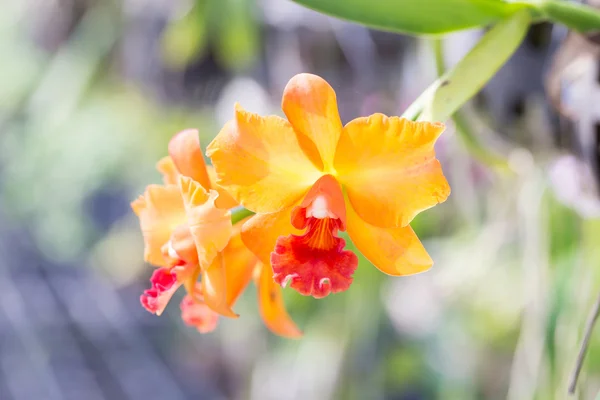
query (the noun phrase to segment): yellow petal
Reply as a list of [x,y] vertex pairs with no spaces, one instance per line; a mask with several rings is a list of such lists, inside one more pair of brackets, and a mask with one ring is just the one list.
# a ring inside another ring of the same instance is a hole
[[234,318],[239,316],[233,312],[227,302],[227,286],[226,271],[222,254],[218,254],[214,259],[211,265],[206,268],[202,272],[202,291],[205,303],[214,311],[224,316]]
[[235,200],[224,188],[217,184],[217,177],[216,172],[213,166],[207,166],[207,170],[211,184],[211,187],[219,193],[219,197],[217,199],[215,203],[218,208],[229,209],[233,208],[239,205]]
[[414,122],[398,117],[387,117],[381,114],[375,114],[368,117],[355,119],[345,126],[336,154],[335,165],[338,180],[345,186],[350,202],[360,217],[370,224],[381,227],[390,227],[405,226],[420,212],[446,200],[450,193],[450,188],[444,176],[439,161],[435,158],[434,143],[445,128],[442,123]]
[[240,233],[242,223],[238,223],[234,228],[235,231],[227,246],[222,252],[225,265],[227,284],[227,304],[232,306],[249,283],[258,260],[250,250],[248,250],[242,241]]
[[199,183],[188,177],[180,175],[179,182],[187,217],[187,221],[198,252],[198,260],[201,267],[204,270],[211,264],[218,253],[224,249],[232,235],[232,229],[231,214],[229,210],[217,208],[215,204],[218,194],[215,190],[206,191]]
[[262,213],[275,212],[287,207],[301,198],[314,182],[320,177],[321,173],[310,159],[310,145],[314,146],[308,139],[299,137],[288,122],[277,116],[262,117],[245,111],[237,104],[235,120],[227,123],[207,149],[207,154],[211,159],[218,176],[217,183],[223,187],[241,204],[252,211]]
[[198,130],[193,129],[189,129],[180,132],[171,139],[168,146],[169,154],[179,173],[183,175],[191,178],[207,189],[211,189],[209,177],[207,172],[203,155],[200,145]]
[[260,313],[265,325],[274,333],[278,335],[290,338],[297,338],[302,336],[302,333],[295,324],[287,312],[284,303],[280,286],[274,282],[272,268],[268,265],[261,264],[260,269],[260,275],[257,283],[258,291],[258,298]]
[[282,101],[282,108],[288,119],[296,131],[310,138],[315,144],[320,154],[326,172],[332,172],[332,168],[337,145],[342,130],[342,126],[338,110],[335,91],[325,80],[318,76],[305,73],[294,76],[289,82],[284,90]]
[[267,214],[257,214],[251,217],[242,227],[242,239],[244,243],[258,258],[263,263],[270,265],[271,252],[273,252],[278,237],[293,234],[298,234],[302,233],[291,225],[291,216],[294,205],[284,210],[275,213]]
[[386,274],[397,276],[416,274],[428,270],[434,263],[410,226],[396,228],[379,228],[364,222],[350,206],[347,206],[347,231],[354,244],[358,249],[373,265]]
[[165,185],[177,185],[178,179],[179,174],[175,165],[173,161],[170,156],[166,156],[159,160],[156,166],[157,170],[161,173],[163,177],[163,181]]
[[132,208],[139,218],[145,246],[144,253],[144,257],[145,261],[158,266],[167,266],[168,264],[162,254],[161,248],[169,241],[171,235],[175,228],[181,224],[186,222],[186,215],[184,206],[180,192],[178,187],[174,185],[163,186],[159,185],[149,185],[144,194],[131,203]]

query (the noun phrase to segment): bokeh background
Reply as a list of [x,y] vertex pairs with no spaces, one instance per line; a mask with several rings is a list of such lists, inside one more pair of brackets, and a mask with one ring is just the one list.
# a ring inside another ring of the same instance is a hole
[[[170,136],[185,128],[199,128],[204,146],[233,114],[234,101],[260,114],[279,114],[282,89],[293,74],[309,71],[325,77],[337,91],[342,121],[376,112],[399,115],[437,75],[431,40],[375,31],[318,14],[285,0],[11,0],[0,2],[0,400],[202,400],[225,399],[279,400],[564,399],[587,315],[600,289],[600,204],[597,191],[600,130],[600,73],[598,44],[550,24],[533,25],[519,50],[478,96],[461,110],[458,135],[451,120],[436,149],[454,192],[446,203],[420,215],[412,224],[436,262],[431,272],[401,279],[384,276],[362,259],[351,290],[316,301],[285,290],[288,309],[306,335],[301,341],[280,339],[261,324],[252,286],[235,307],[242,317],[235,321],[222,320],[216,332],[204,336],[183,324],[175,300],[160,319],[148,313],[138,303],[153,268],[144,264],[138,222],[128,205],[148,184],[161,182],[153,164],[163,156]],[[593,336],[576,399],[593,399],[600,387],[600,332]],[[476,30],[442,38],[445,65],[457,63],[483,32]],[[467,138],[476,138],[488,152],[474,151]]]

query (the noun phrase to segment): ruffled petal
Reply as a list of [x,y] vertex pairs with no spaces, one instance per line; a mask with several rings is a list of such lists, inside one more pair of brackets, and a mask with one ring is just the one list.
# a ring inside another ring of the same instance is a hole
[[244,243],[258,258],[264,264],[270,265],[271,254],[274,250],[277,239],[281,236],[287,236],[291,234],[301,234],[302,231],[293,227],[291,223],[291,216],[295,205],[279,212],[267,214],[257,214],[253,216],[243,225],[241,237]]
[[169,240],[171,235],[175,228],[186,221],[186,217],[185,210],[180,192],[178,187],[174,185],[163,186],[157,185],[149,185],[144,194],[131,203],[131,207],[139,218],[145,246],[144,253],[144,257],[145,261],[158,266],[168,266],[167,260],[163,257],[161,249]]
[[151,284],[151,288],[144,291],[140,298],[140,301],[143,307],[148,311],[158,316],[161,315],[168,304],[173,295],[182,284],[182,282],[178,280],[176,274],[172,272],[167,268],[159,268],[154,271],[150,280]]
[[342,126],[338,110],[335,91],[325,80],[318,76],[306,73],[302,73],[295,76],[290,80],[284,90],[282,101],[282,108],[288,119],[296,131],[310,138],[317,148],[319,152],[326,172],[331,172],[337,145],[342,130]]
[[386,274],[397,276],[410,275],[426,271],[432,266],[433,262],[417,236],[409,225],[397,228],[378,228],[363,221],[350,205],[347,209],[347,231],[352,241],[356,247],[373,265]]
[[215,170],[213,166],[207,166],[207,170],[211,184],[211,188],[217,191],[219,195],[215,203],[218,208],[229,209],[233,208],[239,205],[238,203],[224,188],[217,184],[217,175]]
[[173,161],[170,156],[165,156],[156,163],[156,168],[163,177],[163,181],[165,185],[177,185],[178,179],[179,174],[175,165]]
[[277,241],[274,251],[271,255],[271,263],[274,274],[274,281],[284,287],[288,284],[302,295],[318,298],[326,297],[331,293],[337,293],[347,290],[353,281],[353,275],[358,265],[358,257],[352,252],[344,249],[346,244],[344,239],[331,235],[332,246],[326,249],[317,249],[308,244],[304,236],[290,235],[280,237]]
[[173,137],[170,141],[168,147],[169,154],[175,166],[180,174],[191,178],[208,190],[211,186],[199,140],[199,132],[194,129],[189,129],[180,132]]
[[218,176],[217,183],[226,189],[242,205],[252,211],[259,213],[275,212],[288,207],[302,197],[314,182],[320,177],[321,173],[310,158],[310,142],[298,136],[287,121],[277,116],[262,117],[243,110],[240,106],[236,105],[235,120],[228,122],[207,148],[207,154],[211,159]]
[[368,117],[355,119],[345,126],[336,154],[335,165],[338,180],[345,186],[350,202],[360,217],[370,224],[381,227],[390,227],[405,226],[420,212],[446,200],[450,193],[450,188],[444,176],[439,161],[435,158],[434,143],[445,128],[442,123],[415,122],[402,118],[375,114]]
[[209,266],[218,253],[224,249],[232,235],[232,229],[231,214],[229,210],[216,208],[215,201],[219,194],[212,189],[208,192],[197,182],[186,176],[180,176],[179,184],[187,216],[187,221],[198,252],[198,260],[202,270]]
[[273,281],[273,273],[270,266],[260,263],[260,273],[256,283],[258,288],[258,298],[260,313],[265,325],[274,333],[278,335],[290,338],[297,338],[302,336],[302,332],[298,328],[289,315],[286,310],[284,303],[280,286]]
[[214,311],[226,317],[237,318],[238,316],[231,308],[227,301],[227,286],[226,271],[222,254],[218,254],[214,259],[211,265],[202,271],[201,277],[202,283],[202,291],[205,303]]

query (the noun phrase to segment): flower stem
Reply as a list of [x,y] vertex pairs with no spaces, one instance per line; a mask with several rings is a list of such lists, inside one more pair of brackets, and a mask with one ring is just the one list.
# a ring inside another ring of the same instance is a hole
[[409,107],[403,115],[406,119],[419,119],[431,121],[444,121],[452,115],[485,85],[516,50],[525,36],[531,20],[531,13],[527,10],[521,10],[506,19],[499,22],[483,36],[473,48],[459,63],[430,85]]
[[232,224],[236,225],[235,224],[250,216],[254,215],[254,212],[251,211],[247,209],[242,206],[239,206],[232,209],[231,210],[231,216]]
[[587,321],[586,326],[584,332],[584,336],[576,362],[575,367],[571,375],[569,382],[569,387],[568,389],[570,394],[574,395],[577,383],[585,358],[590,339],[596,322],[600,316],[600,295],[599,295],[593,307],[593,309]]
[[[457,110],[451,117],[454,123],[457,135],[469,153],[477,160],[488,166],[505,170],[508,170],[508,164],[506,160],[500,156],[495,154],[482,145],[469,123],[468,119],[461,110]],[[431,40],[431,45],[433,50],[437,75],[440,77],[444,75],[446,68],[444,60],[443,45],[442,39],[437,38]]]
[[596,31],[600,31],[600,11],[589,6],[567,1],[551,0],[544,0],[536,4],[536,8],[540,10],[544,16],[554,22],[562,23],[568,27],[583,33]]

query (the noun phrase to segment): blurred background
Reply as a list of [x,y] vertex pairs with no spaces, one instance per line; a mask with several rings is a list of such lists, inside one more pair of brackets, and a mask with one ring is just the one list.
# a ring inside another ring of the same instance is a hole
[[[586,317],[600,290],[600,215],[598,154],[600,135],[600,40],[585,38],[550,24],[535,24],[514,56],[448,128],[438,143],[437,152],[454,192],[447,202],[420,215],[412,224],[436,262],[429,273],[397,279],[382,275],[363,258],[350,290],[319,301],[285,290],[289,311],[306,335],[301,341],[278,339],[263,326],[258,314],[254,287],[250,287],[235,308],[242,315],[238,321],[221,320],[217,331],[204,336],[183,324],[175,300],[160,319],[142,309],[138,299],[154,269],[143,262],[143,245],[138,223],[128,204],[150,183],[161,182],[154,166],[173,134],[185,128],[199,128],[204,146],[233,114],[234,101],[259,114],[279,114],[282,89],[294,73],[311,72],[325,77],[336,90],[343,122],[375,112],[398,115],[437,77],[431,40],[376,31],[327,17],[283,0],[10,0],[0,2],[0,400],[199,400],[230,399],[275,400],[561,399],[566,398],[567,381],[575,361]],[[576,399],[593,399],[600,388],[600,331],[593,336]],[[483,33],[476,30],[445,36],[440,44],[447,67],[457,62]],[[475,138],[486,151],[473,150]]]

